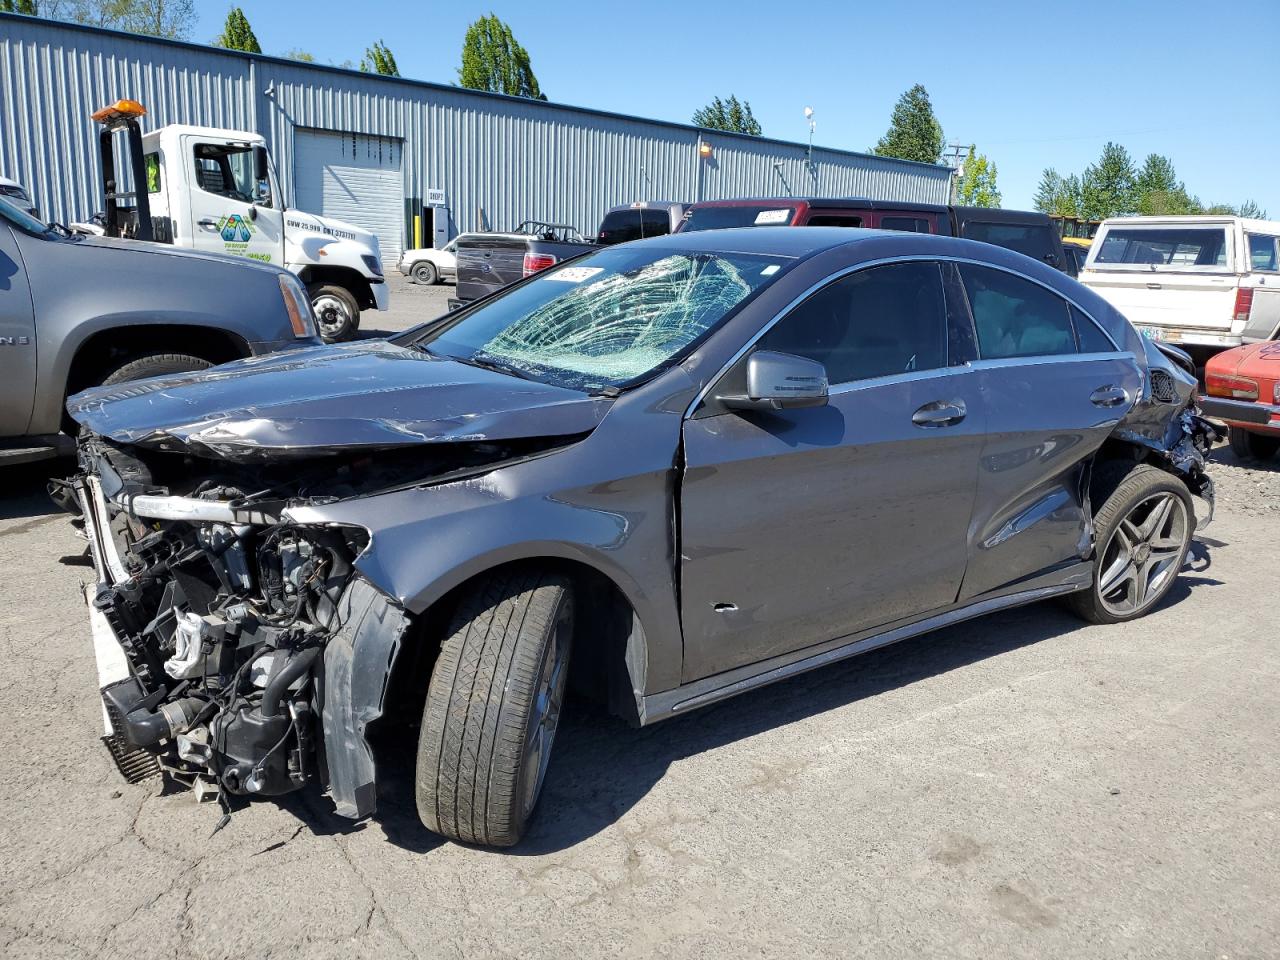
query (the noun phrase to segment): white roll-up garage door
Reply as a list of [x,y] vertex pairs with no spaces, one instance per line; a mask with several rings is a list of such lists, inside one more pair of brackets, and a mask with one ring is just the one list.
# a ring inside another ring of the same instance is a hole
[[294,135],[294,187],[297,206],[304,211],[332,217],[366,229],[378,235],[383,261],[396,261],[401,253],[404,210],[404,193],[401,169],[402,143],[401,139],[360,134],[298,129]]

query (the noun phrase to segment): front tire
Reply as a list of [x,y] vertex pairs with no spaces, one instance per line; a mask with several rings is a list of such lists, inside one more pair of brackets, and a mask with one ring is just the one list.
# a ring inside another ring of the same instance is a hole
[[425,285],[435,285],[439,280],[439,275],[436,267],[431,261],[420,261],[412,267],[411,274],[414,280],[418,283]]
[[528,567],[486,575],[463,597],[449,625],[429,685],[417,753],[415,793],[420,820],[431,830],[460,842],[496,847],[511,846],[520,840],[540,794],[558,724],[566,684],[573,627],[572,591],[566,579]]
[[1103,464],[1094,490],[1105,499],[1095,515],[1096,553],[1094,574],[1090,589],[1072,595],[1069,600],[1076,613],[1093,624],[1113,624],[1137,619],[1156,607],[1172,587],[1184,563],[1195,527],[1194,508],[1187,488],[1177,477],[1150,465]]
[[1270,460],[1280,449],[1280,438],[1262,435],[1237,426],[1229,426],[1228,431],[1230,447],[1237,457],[1244,459]]
[[145,378],[206,369],[214,365],[208,361],[192,355],[169,353],[156,353],[134,358],[114,368],[102,381],[102,385],[112,385]]
[[320,334],[325,341],[331,343],[350,339],[358,328],[360,312],[359,305],[354,295],[346,288],[333,284],[312,284],[307,288]]

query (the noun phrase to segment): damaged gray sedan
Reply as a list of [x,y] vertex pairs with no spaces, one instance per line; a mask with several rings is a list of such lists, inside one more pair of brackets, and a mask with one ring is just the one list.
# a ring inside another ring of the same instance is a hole
[[597,251],[392,340],[319,347],[80,393],[68,407],[81,426],[80,474],[54,493],[83,524],[97,571],[89,606],[110,750],[126,777],[163,773],[223,799],[326,788],[341,816],[363,818],[375,811],[378,730],[403,724],[406,703],[421,717],[414,784],[419,815],[428,829],[473,844],[509,846],[522,836],[540,794],[568,684],[635,724],[648,724],[822,665],[995,610],[1061,596],[1090,622],[1119,623],[1152,611],[1174,584],[1197,523],[1193,495],[1213,503],[1203,457],[1215,435],[1193,410],[1194,379],[1182,358],[1143,339],[1106,302],[1054,269],[995,246],[942,237],[855,230],[778,228],[680,234]]

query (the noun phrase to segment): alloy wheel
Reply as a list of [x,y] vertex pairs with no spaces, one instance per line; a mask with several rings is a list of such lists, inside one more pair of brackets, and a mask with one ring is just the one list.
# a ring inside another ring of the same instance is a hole
[[546,774],[557,729],[567,683],[572,620],[567,603],[562,609],[554,630],[544,650],[536,689],[526,728],[524,769],[521,776],[524,786],[522,801],[523,816],[528,818],[536,803]]
[[1170,492],[1160,492],[1139,501],[1118,524],[1103,550],[1096,590],[1103,607],[1114,616],[1126,617],[1142,611],[1159,600],[1177,573],[1191,530],[1187,508],[1182,498]]

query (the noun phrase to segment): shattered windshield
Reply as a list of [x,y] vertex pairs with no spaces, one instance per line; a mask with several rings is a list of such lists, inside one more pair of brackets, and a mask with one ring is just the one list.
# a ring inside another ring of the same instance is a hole
[[753,293],[773,281],[790,259],[734,253],[688,252],[642,247],[638,249],[612,248],[540,274],[535,279],[466,314],[442,331],[427,334],[416,342],[432,354],[504,370],[518,376],[591,392],[628,385],[676,359]]

